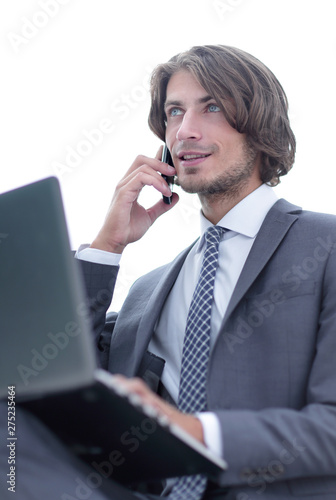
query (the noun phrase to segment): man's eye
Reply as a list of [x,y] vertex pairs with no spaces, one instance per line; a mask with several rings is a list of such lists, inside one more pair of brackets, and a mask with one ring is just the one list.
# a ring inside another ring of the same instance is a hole
[[210,104],[208,108],[209,111],[212,112],[219,112],[220,110],[219,106],[218,106],[215,104]]
[[177,116],[181,114],[183,112],[178,108],[172,108],[169,112],[169,116]]

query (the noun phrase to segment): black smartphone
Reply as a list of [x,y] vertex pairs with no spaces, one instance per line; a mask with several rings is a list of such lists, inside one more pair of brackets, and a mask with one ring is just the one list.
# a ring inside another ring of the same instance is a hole
[[[165,143],[163,150],[161,161],[167,163],[172,166],[174,167],[172,159],[170,152],[168,148]],[[174,184],[174,176],[169,176],[162,174],[161,173],[162,176],[170,187]],[[171,204],[172,200],[172,196],[168,197],[163,195],[163,199],[164,203],[169,204]]]

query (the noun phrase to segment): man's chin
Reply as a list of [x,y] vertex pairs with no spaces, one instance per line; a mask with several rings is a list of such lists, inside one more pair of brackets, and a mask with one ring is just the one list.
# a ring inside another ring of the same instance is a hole
[[176,182],[175,184],[181,187],[182,190],[187,193],[192,194],[198,194],[201,190],[202,189],[198,186],[192,185],[186,183],[182,184],[180,184]]
[[181,180],[177,177],[176,176],[174,183],[176,185],[180,187],[184,191],[190,194],[196,194],[205,187],[204,186],[199,180],[196,182],[191,182],[191,181],[187,179],[188,180],[183,179]]

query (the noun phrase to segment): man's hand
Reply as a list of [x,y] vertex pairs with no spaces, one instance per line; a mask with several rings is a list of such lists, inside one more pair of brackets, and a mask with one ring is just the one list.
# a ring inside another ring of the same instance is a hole
[[129,379],[121,375],[115,375],[114,379],[129,391],[139,396],[144,404],[151,406],[159,413],[165,416],[173,423],[179,426],[188,433],[203,444],[205,444],[204,441],[202,424],[198,418],[192,415],[183,413],[173,406],[166,402],[161,398],[150,390],[142,380],[138,378]]
[[178,195],[174,192],[172,202],[170,205],[165,204],[162,199],[149,209],[145,209],[138,202],[139,195],[144,186],[152,186],[159,191],[162,195],[171,196],[171,191],[167,183],[162,177],[160,173],[170,176],[175,175],[175,169],[167,164],[160,161],[162,150],[162,145],[155,158],[150,158],[143,156],[138,156],[126,174],[118,184],[115,191],[108,213],[103,226],[98,235],[91,245],[91,247],[115,253],[121,253],[128,244],[141,238],[158,217],[175,206],[178,200]]

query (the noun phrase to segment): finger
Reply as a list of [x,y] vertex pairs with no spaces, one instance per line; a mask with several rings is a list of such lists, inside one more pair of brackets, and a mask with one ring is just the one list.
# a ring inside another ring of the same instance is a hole
[[176,411],[171,405],[163,400],[148,387],[143,380],[137,377],[132,378],[128,379],[118,374],[113,377],[127,390],[127,391],[137,395],[141,399],[143,404],[151,405],[155,410],[159,412],[163,415],[169,416],[172,412]]
[[170,187],[161,175],[154,176],[150,174],[140,172],[135,178],[135,182],[137,182],[137,188],[138,194],[146,186],[150,186],[156,189],[160,193],[165,196],[170,197],[172,194]]
[[[172,176],[176,174],[175,168],[165,163],[153,158],[146,158],[147,162],[143,162],[135,167],[135,162],[119,182],[119,186],[129,182],[130,179],[135,176],[138,172],[142,171],[146,171],[149,173],[153,173],[153,175],[158,175],[158,172],[165,175]],[[146,159],[142,156],[142,160]]]
[[142,155],[137,156],[135,160],[127,171],[125,175],[126,176],[143,166],[146,165],[157,171],[161,171],[162,168],[164,168],[165,163],[161,162],[161,158],[159,155],[159,151],[155,157],[156,158],[152,158]]
[[152,395],[156,396],[154,394],[145,383],[143,380],[137,377],[129,378],[127,378],[122,375],[118,375],[120,374],[114,376],[115,380],[128,391],[143,397],[146,396]]
[[165,213],[170,210],[178,203],[179,199],[179,197],[177,193],[172,193],[172,200],[171,204],[165,204],[162,199],[153,206],[147,210],[147,212],[150,218],[152,225],[156,220],[156,219]]
[[[144,186],[152,186],[160,192],[166,196],[171,196],[171,192],[169,187],[167,183],[158,172],[147,165],[144,165],[132,172],[126,177],[125,177],[119,182],[117,187],[118,191],[122,191],[126,190],[135,191],[139,192]],[[173,175],[175,171],[173,168],[161,162],[160,168],[162,172],[166,175]]]

